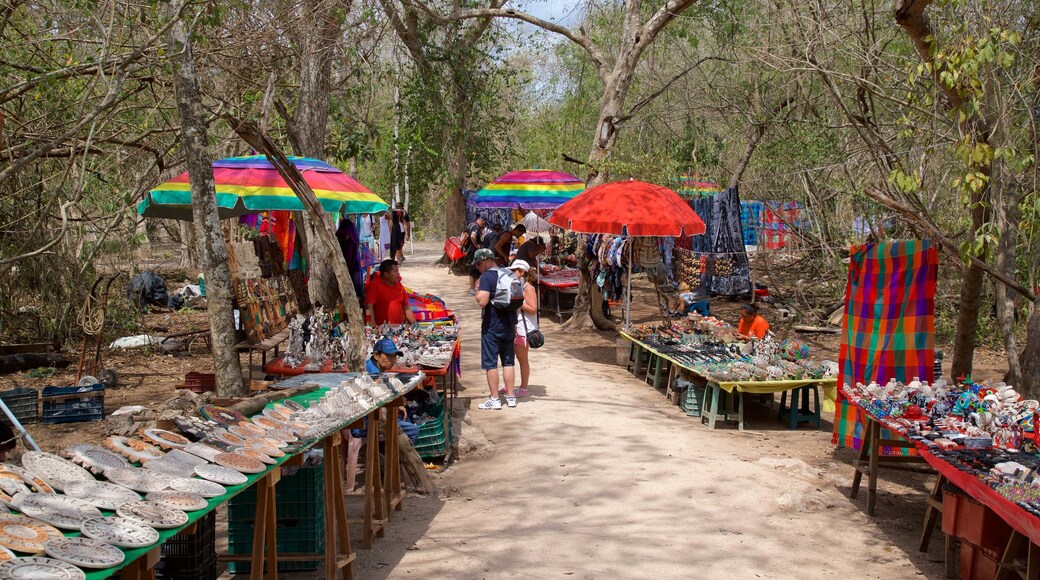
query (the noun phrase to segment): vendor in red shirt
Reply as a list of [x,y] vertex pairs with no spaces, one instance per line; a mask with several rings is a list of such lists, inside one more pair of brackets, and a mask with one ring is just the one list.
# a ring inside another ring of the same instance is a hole
[[750,304],[744,304],[741,308],[741,316],[738,328],[738,334],[746,338],[758,339],[760,340],[764,339],[769,331],[769,324],[764,317],[758,314],[758,306]]
[[380,263],[377,275],[370,279],[365,288],[366,320],[375,325],[387,323],[392,325],[409,324],[415,323],[415,316],[408,304],[407,294],[401,281],[398,262],[392,259],[387,259]]

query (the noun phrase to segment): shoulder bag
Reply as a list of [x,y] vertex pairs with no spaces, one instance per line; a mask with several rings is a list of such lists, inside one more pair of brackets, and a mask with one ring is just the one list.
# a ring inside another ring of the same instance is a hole
[[[537,349],[543,346],[545,342],[544,336],[539,329],[529,330],[526,321],[526,317],[521,308],[520,315],[524,327],[528,345],[532,349]],[[539,313],[536,306],[536,321],[539,321]]]

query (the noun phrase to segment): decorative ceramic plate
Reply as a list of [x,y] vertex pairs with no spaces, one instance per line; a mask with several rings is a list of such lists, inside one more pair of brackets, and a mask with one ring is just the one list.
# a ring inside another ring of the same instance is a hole
[[98,569],[109,568],[122,564],[125,558],[124,552],[113,546],[88,537],[69,537],[50,540],[44,544],[44,551],[52,558],[63,561],[82,568]]
[[82,580],[86,577],[84,572],[78,568],[66,562],[46,557],[25,557],[12,560],[0,564],[0,580]]
[[22,477],[12,472],[0,471],[0,501],[5,506],[9,507],[13,506],[13,496],[19,493],[30,493],[29,487]]
[[205,419],[213,421],[224,426],[228,426],[237,424],[245,419],[244,415],[234,410],[208,404],[202,406],[199,411],[200,416]]
[[156,472],[174,478],[178,478],[191,477],[194,473],[194,466],[174,461],[168,461],[164,458],[143,463],[144,469]]
[[120,454],[135,462],[142,462],[160,458],[165,454],[157,447],[138,439],[119,436],[111,436],[106,439],[106,446]]
[[50,525],[28,517],[16,515],[0,515],[0,545],[4,546],[18,552],[33,553],[40,553],[43,549],[43,544],[50,539],[63,537],[61,532],[56,528]]
[[223,485],[240,485],[247,482],[248,478],[241,472],[225,467],[218,465],[209,464],[205,465],[196,466],[194,470],[196,475],[207,480]]
[[102,515],[99,509],[82,500],[67,496],[55,494],[18,494],[15,498],[16,508],[25,515],[63,529],[79,530],[83,521]]
[[157,471],[133,467],[108,470],[105,475],[111,482],[131,489],[135,491],[146,493],[154,491],[160,491],[168,488],[168,484],[172,477]]
[[191,441],[180,434],[162,429],[146,429],[143,434],[145,438],[165,449],[182,448],[191,443]]
[[299,436],[305,433],[310,430],[311,426],[307,424],[300,421],[290,421],[286,424],[286,428],[292,431]]
[[241,446],[241,443],[235,444],[230,443],[219,438],[221,433],[234,437],[236,439],[242,439],[229,433],[225,429],[221,429],[214,432],[212,437],[199,441],[201,443],[217,449],[221,452],[227,452]]
[[151,502],[159,506],[180,510],[185,512],[202,510],[208,508],[208,503],[204,497],[193,493],[176,491],[162,491],[149,493],[146,499]]
[[43,479],[55,489],[62,490],[65,484],[77,481],[94,481],[95,479],[91,473],[72,462],[50,453],[37,451],[29,451],[22,455],[22,463],[27,470]]
[[288,446],[288,443],[281,439],[276,438],[268,434],[267,436],[255,438],[250,441],[261,442],[279,449],[282,449]]
[[249,440],[247,443],[245,448],[258,450],[262,452],[266,455],[272,458],[280,458],[285,455],[276,445],[272,445],[268,441],[260,440]]
[[272,438],[290,443],[298,441],[298,438],[290,428],[279,428],[269,431],[267,435]]
[[234,469],[243,473],[258,473],[263,472],[266,468],[265,464],[258,460],[239,453],[223,453],[218,455],[215,462],[218,465]]
[[94,482],[78,482],[68,485],[64,491],[67,496],[85,501],[98,508],[109,510],[114,510],[124,503],[141,500],[140,496],[134,491],[123,486],[108,482],[96,481]]
[[263,416],[267,417],[279,422],[288,422],[290,419],[290,413],[286,411],[278,409],[277,407],[271,407],[263,409]]
[[239,424],[228,427],[229,432],[242,438],[247,440],[252,437],[264,436],[268,431],[254,424],[244,422]]
[[303,405],[295,401],[291,400],[285,400],[284,403],[285,407],[289,409],[294,412],[298,412],[302,411],[306,409]]
[[268,417],[262,416],[258,416],[253,418],[253,422],[260,427],[268,431],[281,428],[283,426],[283,422],[275,421]]
[[240,446],[244,444],[245,440],[241,437],[227,431],[216,433],[215,438],[218,440],[230,445],[235,446]]
[[217,454],[221,453],[222,450],[199,442],[195,442],[184,447],[183,451],[190,453],[207,461],[212,462]]
[[112,545],[127,548],[139,548],[149,546],[159,542],[159,533],[154,529],[137,521],[116,517],[94,518],[82,523],[82,533],[88,537]]
[[109,450],[93,444],[79,444],[68,448],[64,452],[70,459],[79,464],[91,469],[95,473],[99,473],[105,469],[119,467],[126,467],[130,465],[124,457]]
[[8,561],[13,559],[17,556],[9,549],[5,547],[0,546],[0,563]]
[[173,479],[170,484],[170,488],[174,490],[195,494],[205,498],[219,497],[227,493],[227,489],[222,485],[215,482],[203,479],[191,478]]
[[55,493],[54,489],[42,479],[20,467],[10,464],[4,463],[0,463],[0,472],[13,473],[19,475],[32,489],[32,491],[39,493]]
[[271,465],[277,462],[274,459],[259,449],[253,448],[243,448],[238,453],[257,460],[264,464]]
[[119,507],[116,512],[121,517],[131,519],[157,529],[164,529],[175,528],[186,524],[189,518],[185,512],[180,510],[161,506],[148,501],[129,502]]

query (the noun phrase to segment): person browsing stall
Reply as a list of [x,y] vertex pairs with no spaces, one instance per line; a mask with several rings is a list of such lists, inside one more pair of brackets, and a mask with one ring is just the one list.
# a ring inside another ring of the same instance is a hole
[[496,257],[496,261],[499,266],[504,266],[509,263],[509,256],[512,243],[514,239],[523,236],[526,232],[526,227],[522,224],[517,224],[510,230],[501,233],[497,239],[494,248],[494,252]]
[[764,317],[758,314],[758,306],[748,303],[741,307],[740,321],[738,327],[738,334],[748,338],[763,340],[769,331],[770,326]]
[[492,304],[492,300],[496,293],[500,272],[496,267],[495,255],[488,248],[482,248],[474,254],[474,264],[481,273],[475,298],[482,311],[481,336],[481,368],[485,371],[490,394],[488,399],[477,407],[482,410],[501,410],[502,404],[498,395],[498,364],[501,359],[502,372],[506,393],[506,403],[508,407],[516,407],[516,400],[514,390],[515,373],[514,350],[515,326],[517,321],[516,311],[499,308]]
[[408,304],[407,293],[401,281],[398,262],[390,258],[380,263],[377,275],[372,278],[365,287],[366,321],[376,325],[387,323],[392,325],[409,324],[415,323],[415,316]]
[[520,387],[515,391],[518,398],[529,397],[528,387],[531,369],[528,356],[530,349],[528,334],[538,329],[537,309],[538,305],[536,288],[533,283],[535,277],[528,262],[516,258],[509,267],[516,277],[522,281],[524,301],[517,313],[514,344],[515,359],[520,368]]
[[523,261],[536,272],[538,272],[539,256],[545,252],[547,247],[545,240],[539,236],[536,236],[531,239],[524,242],[517,250],[514,261]]
[[[366,362],[366,372],[372,374],[378,374],[390,371],[396,365],[398,358],[402,353],[390,339],[384,337],[374,345],[372,355]],[[398,418],[398,425],[402,432],[406,434],[413,443],[417,440],[419,433],[419,427],[403,418]],[[362,430],[354,430],[353,435],[360,438],[367,434]],[[403,407],[399,407],[398,412],[406,417],[406,411]]]

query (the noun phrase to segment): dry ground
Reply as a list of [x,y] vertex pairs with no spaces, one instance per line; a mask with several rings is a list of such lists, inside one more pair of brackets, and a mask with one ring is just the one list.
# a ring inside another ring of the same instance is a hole
[[[480,412],[472,405],[462,428],[467,453],[438,475],[439,497],[409,497],[373,550],[359,552],[356,578],[646,578],[734,577],[738,578],[873,577],[942,577],[940,535],[927,555],[916,551],[928,480],[922,477],[884,474],[876,518],[865,515],[865,492],[857,502],[848,499],[853,453],[831,446],[829,417],[821,430],[782,428],[769,408],[750,403],[746,432],[727,425],[713,432],[666,401],[662,395],[615,364],[615,339],[607,333],[560,334],[553,320],[542,319],[547,345],[533,354],[532,396],[511,410]],[[463,327],[462,399],[478,404],[488,393],[479,365],[479,310],[467,294],[467,282],[434,265],[436,246],[420,247],[403,265],[402,274],[410,287],[441,296],[458,315]],[[143,351],[104,354],[106,365],[119,370],[122,384],[106,393],[106,412],[131,404],[151,404],[170,398],[188,370],[206,372],[213,364],[206,353],[178,357]],[[44,449],[54,451],[75,442],[98,442],[104,437],[98,422],[59,426],[34,425],[28,429]],[[201,312],[147,314],[144,325],[161,335],[203,327],[206,315]],[[20,374],[2,376],[3,387],[72,384],[76,365],[49,378],[32,379]],[[837,336],[820,334],[809,340],[819,358],[836,358]],[[999,375],[1000,353],[980,353],[981,374]],[[738,302],[713,301],[714,314],[734,320]],[[651,304],[649,288],[636,283],[636,304]],[[635,321],[651,319],[650,308],[635,309]],[[356,496],[347,506],[358,516]],[[356,543],[361,529],[351,529]]]

